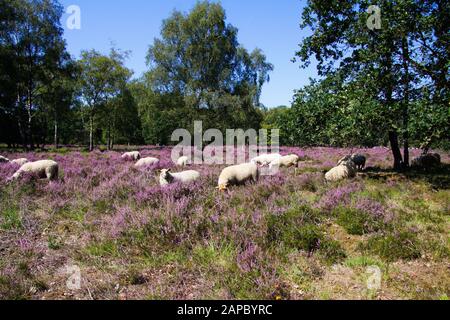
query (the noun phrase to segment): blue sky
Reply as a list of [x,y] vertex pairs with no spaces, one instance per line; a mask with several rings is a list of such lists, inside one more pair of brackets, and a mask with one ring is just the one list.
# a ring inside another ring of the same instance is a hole
[[[268,107],[274,107],[280,105],[290,105],[293,95],[293,91],[300,88],[309,83],[309,77],[316,77],[316,71],[313,65],[307,69],[300,69],[299,63],[293,64],[291,60],[302,38],[308,34],[300,29],[300,18],[304,1],[296,0],[222,0],[221,3],[227,12],[227,21],[239,29],[238,38],[240,43],[250,51],[257,47],[262,49],[270,62],[274,64],[275,69],[271,76],[271,82],[265,85],[261,101]],[[81,10],[81,30],[69,30],[66,26],[67,13],[63,17],[63,24],[69,51],[74,57],[79,57],[81,50],[92,49],[107,53],[112,43],[118,48],[133,52],[126,64],[138,76],[148,69],[144,61],[149,46],[153,41],[155,37],[159,37],[162,20],[168,17],[175,9],[185,12],[189,11],[195,4],[195,0],[60,0],[65,9],[71,5],[78,5]]]

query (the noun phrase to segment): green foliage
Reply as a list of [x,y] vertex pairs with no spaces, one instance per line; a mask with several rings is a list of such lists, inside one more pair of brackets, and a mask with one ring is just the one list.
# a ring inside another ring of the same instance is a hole
[[400,231],[398,232],[372,236],[362,247],[363,250],[377,255],[389,262],[393,262],[401,259],[404,260],[413,260],[421,257],[421,253],[417,236],[415,233],[408,231]]
[[[297,137],[316,144],[340,144],[339,140],[344,143],[356,144],[352,137],[362,139],[361,143],[370,145],[389,138],[395,160],[394,167],[400,169],[409,166],[409,148],[411,135],[417,141],[412,141],[426,150],[434,143],[448,140],[449,80],[449,52],[444,43],[448,42],[448,33],[443,25],[447,25],[449,4],[437,1],[387,1],[377,3],[381,11],[381,29],[371,30],[366,23],[371,17],[366,10],[372,3],[366,0],[342,1],[330,5],[329,0],[310,1],[303,10],[301,28],[311,28],[314,32],[303,40],[296,55],[305,67],[309,65],[313,56],[318,62],[317,69],[329,91],[316,90],[312,100],[308,100],[308,88],[298,91],[293,108],[297,119],[292,127],[298,129]],[[337,75],[342,84],[333,84],[328,88],[327,82]],[[404,153],[402,157],[399,146],[399,136],[404,142]],[[418,110],[424,111],[428,114],[424,118]]]
[[22,228],[22,218],[20,212],[18,208],[13,206],[14,207],[8,207],[4,209],[2,209],[0,216],[0,229],[5,230],[13,230]]
[[[163,119],[162,123],[154,120],[148,133],[143,133],[151,139],[166,137],[167,119],[165,112],[176,116],[169,119],[178,123],[194,119],[203,121],[205,130],[209,128],[225,129],[230,128],[259,128],[262,119],[259,109],[262,86],[269,80],[269,72],[274,69],[260,49],[256,49],[249,54],[238,42],[236,28],[226,22],[225,12],[222,5],[205,1],[199,3],[187,14],[176,11],[168,19],[164,20],[160,39],[156,39],[149,49],[147,60],[151,70],[142,79],[144,87],[153,89],[154,94],[140,95],[145,101],[140,102],[142,113],[158,111],[157,118]],[[192,127],[192,121],[186,125],[178,127],[188,128]],[[153,132],[158,130],[161,124],[164,132]],[[180,120],[182,114],[190,115]]]
[[377,219],[368,213],[358,210],[350,208],[344,207],[340,207],[335,209],[333,213],[337,216],[337,223],[345,229],[349,234],[356,235],[363,235],[369,233],[375,232],[381,229],[384,223],[378,219]]
[[309,253],[317,252],[326,261],[331,264],[340,261],[345,258],[345,252],[337,242],[328,238],[324,233],[323,228],[318,225],[320,213],[309,207],[305,206],[288,211],[281,215],[270,215],[267,222],[268,226],[267,239],[270,244],[276,244],[283,243],[286,247],[305,251]]
[[[296,92],[292,108],[285,111],[281,123],[283,141],[291,145],[319,146],[324,145],[349,147],[358,145],[367,146],[385,145],[387,141],[385,122],[383,113],[380,113],[380,104],[367,92],[356,83],[344,83],[339,74],[333,74],[319,82],[314,81],[308,86]],[[289,136],[285,137],[287,131]]]

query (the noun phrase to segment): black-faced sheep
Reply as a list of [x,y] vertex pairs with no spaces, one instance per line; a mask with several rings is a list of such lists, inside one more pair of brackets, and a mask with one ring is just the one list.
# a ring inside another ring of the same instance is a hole
[[351,178],[355,177],[356,175],[357,170],[355,165],[353,161],[345,161],[336,167],[335,167],[328,172],[326,173],[325,178],[327,182],[333,182]]
[[365,169],[367,159],[364,155],[360,154],[354,154],[346,156],[345,157],[340,160],[339,159],[338,166],[344,162],[351,161],[355,164],[357,170],[359,170],[360,171]]

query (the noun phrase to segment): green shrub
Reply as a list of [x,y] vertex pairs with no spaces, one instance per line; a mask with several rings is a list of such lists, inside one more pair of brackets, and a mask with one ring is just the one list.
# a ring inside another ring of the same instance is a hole
[[356,235],[363,235],[369,233],[376,232],[382,228],[383,222],[369,214],[355,209],[345,207],[342,207],[335,209],[334,214],[337,218],[337,223],[345,229],[349,234]]
[[8,207],[10,208],[3,209],[0,215],[0,229],[7,230],[11,230],[18,229],[22,228],[22,218],[20,214],[19,209],[16,207]]
[[320,256],[330,263],[335,263],[345,258],[345,253],[338,242],[332,240],[326,237],[323,230],[318,224],[320,220],[317,211],[308,207],[299,207],[291,210],[282,215],[277,216],[273,215],[269,216],[268,221],[268,228],[267,239],[270,245],[283,243],[286,247],[305,251],[309,253],[318,252]]
[[383,235],[376,235],[371,237],[366,244],[362,245],[361,248],[365,251],[373,253],[390,262],[393,262],[399,260],[413,260],[419,258],[421,255],[417,237],[415,233],[408,231],[400,231],[402,232],[390,233]]

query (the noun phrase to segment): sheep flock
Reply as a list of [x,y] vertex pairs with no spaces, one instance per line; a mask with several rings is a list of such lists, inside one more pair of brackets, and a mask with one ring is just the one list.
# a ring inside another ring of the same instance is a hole
[[[278,153],[271,154],[263,154],[251,159],[249,163],[244,163],[227,167],[221,171],[216,190],[225,191],[231,186],[244,184],[248,182],[258,183],[261,172],[261,168],[267,167],[271,170],[275,169],[292,167],[297,168],[302,160],[298,155],[294,154],[282,155]],[[58,163],[52,160],[43,160],[32,162],[25,158],[19,158],[14,160],[10,160],[4,156],[0,156],[0,163],[9,163],[20,167],[8,181],[16,180],[21,177],[24,173],[30,173],[35,175],[40,178],[51,180],[56,180],[58,177],[59,167]],[[336,182],[342,180],[354,178],[358,172],[365,170],[367,160],[367,156],[360,154],[349,154],[340,159],[337,163],[337,165],[324,174],[324,178],[326,182]],[[191,170],[174,173],[171,169],[159,169],[159,182],[161,186],[165,186],[179,182],[184,184],[194,182],[200,178],[200,172]],[[142,157],[139,151],[125,152],[121,157],[124,161],[135,161],[134,167],[138,169],[147,168],[156,168],[160,163],[160,159],[153,157]],[[424,154],[412,161],[412,167],[425,169],[441,165],[441,158],[439,154],[433,153],[428,154]],[[189,158],[185,156],[181,156],[174,164],[180,168],[189,166]]]

